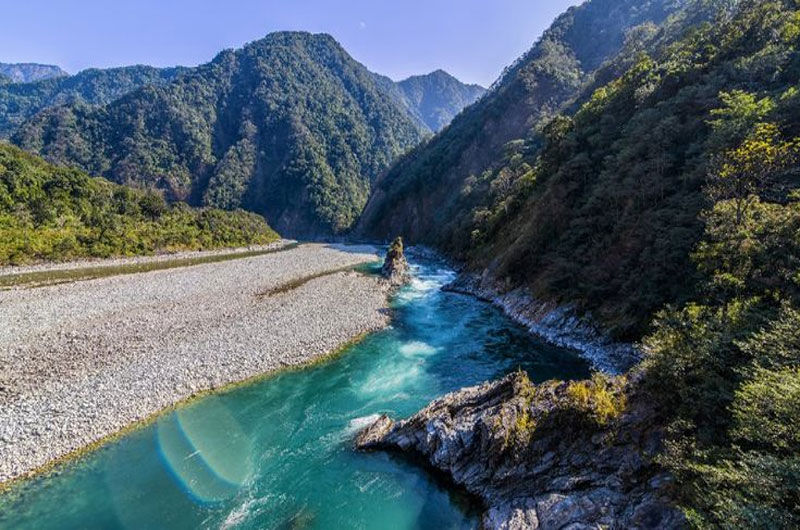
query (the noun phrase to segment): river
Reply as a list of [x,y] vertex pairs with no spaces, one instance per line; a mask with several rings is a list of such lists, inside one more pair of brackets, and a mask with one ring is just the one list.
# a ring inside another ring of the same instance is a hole
[[381,413],[404,418],[447,392],[493,379],[522,368],[537,382],[553,378],[583,378],[589,374],[589,365],[575,353],[542,344],[488,304],[466,296],[440,291],[440,287],[454,278],[456,273],[440,262],[422,259],[413,264],[414,281],[392,297],[393,325],[347,349],[341,356],[307,369],[288,372],[195,401],[75,461],[60,466],[50,473],[18,484],[0,496],[0,528],[29,529],[97,528],[110,529],[168,528],[380,529],[457,529],[478,527],[477,511],[466,496],[437,481],[415,463],[397,455],[356,453],[351,447],[354,434]]

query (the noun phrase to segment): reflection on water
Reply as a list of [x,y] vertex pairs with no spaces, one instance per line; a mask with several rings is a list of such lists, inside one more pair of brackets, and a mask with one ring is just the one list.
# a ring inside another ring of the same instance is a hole
[[252,442],[219,398],[212,397],[203,401],[202,405],[194,404],[163,417],[156,424],[156,434],[160,456],[178,483],[195,499],[202,502],[218,502],[233,498],[252,473]]
[[386,454],[358,454],[351,449],[353,435],[383,412],[398,417],[408,416],[441,394],[492,379],[522,367],[536,380],[587,376],[589,367],[575,355],[539,344],[486,303],[438,289],[455,274],[436,262],[415,265],[413,283],[394,296],[395,316],[392,327],[372,335],[337,360],[305,371],[283,374],[266,381],[201,400],[161,417],[155,424],[135,432],[48,477],[32,481],[0,497],[0,528],[44,529],[55,528],[244,528],[311,529],[353,528],[364,529],[449,529],[476,528],[477,520],[468,500],[444,487],[412,463]]

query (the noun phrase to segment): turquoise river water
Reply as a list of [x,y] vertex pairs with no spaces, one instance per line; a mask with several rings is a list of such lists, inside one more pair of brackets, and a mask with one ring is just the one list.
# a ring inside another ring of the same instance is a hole
[[496,378],[522,367],[535,381],[588,376],[590,367],[574,353],[542,345],[491,306],[470,297],[440,291],[441,286],[454,278],[454,272],[441,264],[425,260],[414,265],[414,281],[394,296],[392,327],[369,336],[334,360],[304,370],[283,373],[259,382],[207,397],[163,415],[153,423],[49,474],[17,485],[0,497],[0,528],[27,529],[197,529],[450,529],[477,528],[478,516],[469,500],[436,480],[416,464],[398,455],[356,453],[352,448],[353,435],[379,413],[405,418],[446,392]]

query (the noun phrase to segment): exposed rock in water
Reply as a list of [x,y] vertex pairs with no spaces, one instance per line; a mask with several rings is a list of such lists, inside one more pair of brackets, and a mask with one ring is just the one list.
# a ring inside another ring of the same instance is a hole
[[382,269],[382,273],[389,281],[393,285],[399,286],[407,283],[410,279],[410,275],[409,266],[404,254],[403,242],[401,237],[397,237],[390,246],[385,259]]
[[487,271],[482,275],[471,273],[463,273],[452,283],[444,287],[444,290],[472,295],[498,306],[511,318],[524,326],[535,335],[554,345],[578,350],[599,370],[607,373],[618,374],[626,372],[641,360],[641,353],[632,344],[616,342],[594,324],[589,316],[580,317],[571,306],[561,306],[534,298],[523,288],[509,290],[503,288],[502,282],[497,282]]
[[668,493],[672,478],[652,462],[661,445],[662,434],[655,410],[633,394],[635,385],[622,378],[609,379],[599,376],[590,381],[570,383],[550,382],[534,387],[524,373],[515,373],[497,382],[462,390],[439,399],[406,421],[394,421],[384,415],[358,436],[357,447],[362,450],[396,450],[420,455],[435,468],[443,472],[484,502],[483,527],[487,529],[532,529],[635,528],[646,529],[683,528],[685,519],[670,503]]

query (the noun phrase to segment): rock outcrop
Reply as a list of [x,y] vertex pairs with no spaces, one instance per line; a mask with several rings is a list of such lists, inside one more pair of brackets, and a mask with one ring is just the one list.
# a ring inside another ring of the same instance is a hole
[[641,354],[634,345],[615,341],[594,324],[590,316],[579,316],[572,307],[554,304],[534,298],[523,288],[508,290],[499,282],[495,281],[487,271],[482,275],[471,273],[463,273],[452,283],[444,287],[444,290],[471,295],[491,303],[503,310],[505,314],[528,329],[533,334],[554,345],[577,350],[594,365],[596,369],[607,373],[618,374],[626,372],[641,360]]
[[572,383],[552,382],[534,386],[522,372],[496,382],[462,390],[437,400],[408,420],[395,422],[385,415],[360,434],[356,443],[360,450],[393,450],[420,455],[434,468],[445,473],[484,503],[483,528],[503,530],[530,529],[546,530],[603,528],[646,529],[682,528],[685,524],[682,516],[669,502],[670,477],[653,463],[653,456],[659,451],[662,438],[655,411],[635,396],[634,385],[621,378],[611,379],[597,377],[591,381]]
[[403,242],[401,237],[397,237],[390,246],[385,259],[382,269],[383,276],[387,278],[392,285],[399,286],[407,283],[410,279],[410,268],[404,254],[404,249]]

